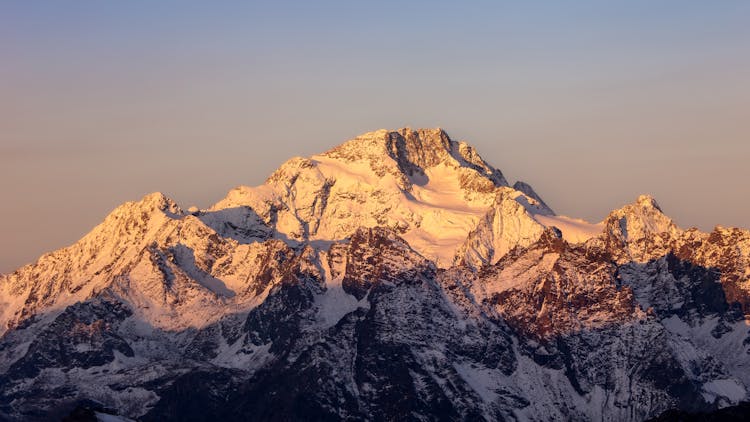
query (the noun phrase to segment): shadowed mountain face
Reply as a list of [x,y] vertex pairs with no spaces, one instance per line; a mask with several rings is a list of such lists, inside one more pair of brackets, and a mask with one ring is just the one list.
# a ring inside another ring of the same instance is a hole
[[641,420],[741,410],[750,386],[750,294],[750,231],[717,227],[711,234],[678,228],[651,198],[644,195],[595,224],[555,214],[532,187],[520,181],[511,187],[501,172],[483,160],[469,144],[452,140],[443,130],[401,130],[366,133],[323,154],[286,161],[262,186],[236,188],[210,209],[187,212],[159,193],[120,206],[80,241],[0,279],[0,420],[53,420],[111,414],[144,421],[263,420]]

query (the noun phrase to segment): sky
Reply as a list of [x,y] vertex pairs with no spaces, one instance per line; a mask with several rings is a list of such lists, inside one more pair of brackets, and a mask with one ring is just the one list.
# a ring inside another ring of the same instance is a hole
[[716,225],[750,227],[750,165],[750,2],[727,0],[716,2],[683,0],[575,1],[300,1],[18,1],[0,2],[0,272],[6,273],[46,252],[74,243],[121,203],[161,190],[184,207],[208,207],[236,185],[258,185],[287,158],[319,153],[359,134],[381,128],[442,127],[456,140],[466,140],[511,181],[526,180],[560,214],[597,221],[642,193],[650,193],[680,226],[710,230]]

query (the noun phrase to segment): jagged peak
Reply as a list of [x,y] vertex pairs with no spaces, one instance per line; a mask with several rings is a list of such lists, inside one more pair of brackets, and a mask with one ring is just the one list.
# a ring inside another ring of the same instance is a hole
[[613,210],[610,215],[632,214],[641,212],[645,212],[664,215],[663,211],[656,200],[651,195],[645,194],[641,194],[636,199],[636,200],[625,205],[620,208]]
[[267,178],[266,183],[270,183],[282,181],[286,179],[294,178],[298,174],[300,170],[314,167],[315,163],[312,159],[297,156],[289,159],[285,162]]
[[447,133],[440,128],[432,129],[414,129],[407,127],[394,130],[381,129],[361,134],[350,140],[327,151],[321,155],[352,161],[375,155],[380,156],[385,154],[396,160],[409,154],[414,155],[420,154],[421,161],[425,161],[428,167],[436,156],[447,157],[451,151],[451,140]]
[[451,156],[452,142],[446,132],[441,129],[421,129],[415,130],[408,128],[404,128],[397,131],[392,131],[387,134],[386,147],[388,154],[397,162],[404,172],[410,175],[415,172],[419,172],[447,161]]
[[554,211],[552,210],[534,190],[531,185],[521,181],[517,181],[513,186],[513,190],[514,189],[521,192],[528,197],[534,200],[539,205],[537,206],[543,211],[536,214],[551,215],[555,215]]
[[[535,215],[544,215],[555,216],[554,212],[539,198],[532,196],[522,190],[518,189],[514,186],[513,188],[509,187],[500,187],[497,191],[495,197],[495,204],[496,208],[507,201],[512,204],[512,209],[517,209],[529,218]],[[510,209],[508,205],[504,209]]]
[[160,192],[154,192],[146,195],[137,201],[130,201],[122,204],[109,213],[102,223],[97,226],[81,240],[95,238],[105,232],[112,230],[121,230],[115,228],[132,223],[138,225],[144,225],[149,223],[149,221],[160,221],[179,220],[187,214],[171,199]]
[[604,222],[607,232],[614,234],[626,242],[632,241],[644,238],[653,234],[665,233],[670,234],[675,234],[680,231],[671,218],[664,214],[661,208],[653,197],[649,195],[640,195],[635,201],[611,212]]
[[516,246],[526,247],[537,241],[546,228],[531,216],[539,211],[538,206],[532,202],[536,202],[521,192],[508,187],[500,187],[497,192],[494,205],[487,212],[474,229],[470,232],[462,245],[457,251],[454,261],[455,265],[466,266],[474,270],[495,263]]
[[399,171],[408,177],[417,174],[423,174],[425,170],[443,164],[453,167],[465,167],[476,171],[488,179],[496,186],[509,186],[501,172],[490,165],[482,159],[473,147],[464,142],[457,142],[452,140],[445,130],[441,128],[427,129],[414,129],[407,127],[395,130],[382,129],[360,135],[322,154],[322,156],[343,160],[348,162],[363,161],[377,162],[389,157],[395,162]]
[[656,201],[651,195],[646,194],[642,194],[638,196],[638,197],[635,203],[643,207],[650,208],[654,208],[660,212],[663,213],[661,208]]
[[172,217],[178,217],[185,213],[183,211],[171,198],[160,192],[154,192],[144,196],[140,200],[127,202],[121,205],[114,210],[112,214],[130,213],[136,210],[148,212],[160,211]]

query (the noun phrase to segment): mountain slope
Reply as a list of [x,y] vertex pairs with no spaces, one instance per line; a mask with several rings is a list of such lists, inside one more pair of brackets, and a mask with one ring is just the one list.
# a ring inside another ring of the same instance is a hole
[[289,159],[259,187],[238,187],[209,209],[187,212],[158,192],[119,207],[82,239],[0,279],[0,420],[57,420],[82,407],[104,409],[140,420],[283,420],[646,420],[674,408],[687,413],[710,411],[747,401],[750,384],[750,336],[747,328],[750,309],[750,231],[718,227],[711,233],[679,229],[650,196],[642,196],[595,224],[556,214],[530,186],[520,181],[511,187],[501,172],[485,162],[469,144],[454,141],[440,128],[369,132],[317,156]]

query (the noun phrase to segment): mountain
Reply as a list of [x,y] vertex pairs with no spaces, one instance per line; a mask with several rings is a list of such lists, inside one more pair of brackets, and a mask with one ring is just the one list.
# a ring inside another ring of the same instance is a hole
[[750,231],[719,227],[710,233],[678,227],[650,196],[643,195],[595,224],[556,214],[526,182],[512,184],[466,143],[453,141],[442,129],[407,129],[366,133],[317,156],[289,159],[259,187],[239,186],[209,209],[185,211],[159,192],[120,206],[81,240],[0,278],[0,420],[57,420],[82,416],[150,421],[177,420],[640,420],[746,409],[750,379]]

